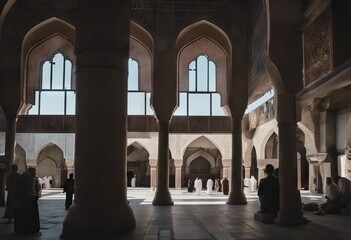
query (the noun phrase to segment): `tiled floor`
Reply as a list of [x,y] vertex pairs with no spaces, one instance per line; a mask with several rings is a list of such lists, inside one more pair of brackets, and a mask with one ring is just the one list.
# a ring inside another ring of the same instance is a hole
[[[154,193],[151,189],[134,188],[136,189],[128,189],[128,198],[135,215],[137,225],[134,231],[126,235],[109,239],[124,240],[167,240],[171,239],[180,240],[210,240],[214,239],[221,240],[256,239],[269,240],[282,239],[315,240],[338,239],[351,239],[351,216],[331,215],[320,216],[307,212],[303,215],[309,220],[308,224],[302,226],[284,227],[272,224],[265,224],[255,221],[253,217],[259,206],[258,200],[255,192],[248,196],[248,204],[242,206],[228,205],[224,204],[227,198],[220,193],[215,193],[209,196],[204,191],[199,197],[194,193],[189,193],[185,190],[171,190],[172,198],[176,205],[168,207],[151,205]],[[61,189],[51,189],[43,192],[43,196],[39,201],[39,206],[41,226],[41,230],[39,234],[27,236],[18,235],[13,233],[13,223],[9,223],[4,219],[0,219],[0,240],[31,239],[59,239],[62,229],[62,223],[67,212],[64,209],[64,196]],[[313,195],[306,192],[302,192],[303,203],[314,201],[321,202],[321,195]],[[0,207],[0,216],[4,215],[4,207]]]

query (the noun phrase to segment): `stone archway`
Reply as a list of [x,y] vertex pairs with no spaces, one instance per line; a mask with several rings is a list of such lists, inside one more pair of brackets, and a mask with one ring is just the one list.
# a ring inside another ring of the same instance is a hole
[[15,156],[14,163],[17,164],[19,173],[23,173],[25,170],[27,166],[26,161],[26,153],[24,149],[18,144],[16,144],[15,149]]
[[192,181],[198,177],[203,180],[204,185],[209,177],[213,180],[222,178],[223,174],[222,156],[220,152],[210,140],[205,137],[201,136],[189,144],[184,153],[183,159],[182,172],[182,187],[186,187],[189,179]]
[[47,177],[52,177],[52,183],[51,187],[58,188],[63,186],[63,182],[67,179],[67,167],[63,155],[63,151],[56,144],[50,143],[40,151],[37,158],[36,164],[37,170],[36,169],[37,176],[42,178]]
[[274,131],[268,140],[266,144],[265,151],[265,159],[278,159],[278,136]]
[[131,179],[135,174],[137,179],[136,183],[136,187],[150,187],[150,177],[149,156],[149,152],[142,146],[137,142],[133,143],[127,147],[127,186],[130,187],[131,185]]

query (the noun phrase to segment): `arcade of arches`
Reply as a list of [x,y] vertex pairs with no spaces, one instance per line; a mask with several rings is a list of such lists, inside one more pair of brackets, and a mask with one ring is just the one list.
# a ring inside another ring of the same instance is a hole
[[[99,235],[103,231],[105,236],[122,234],[135,228],[135,217],[127,201],[126,191],[132,177],[136,174],[138,187],[152,188],[155,192],[153,204],[163,206],[174,205],[168,188],[185,188],[188,179],[229,178],[230,189],[227,204],[234,205],[248,204],[242,189],[242,178],[254,176],[258,180],[262,179],[264,166],[269,163],[279,168],[280,188],[280,211],[276,224],[297,225],[306,223],[299,206],[301,189],[317,192],[324,192],[326,177],[339,175],[351,179],[351,32],[345,22],[351,22],[350,1],[307,0],[159,1],[107,1],[104,5],[97,1],[3,1],[0,23],[0,205],[4,204],[4,176],[13,162],[18,164],[21,172],[28,166],[35,166],[39,177],[52,176],[53,187],[60,187],[70,173],[75,173],[77,190],[74,204],[69,211],[63,226],[63,236],[67,237]],[[101,218],[93,219],[86,217],[87,211],[91,215],[114,220],[114,224],[104,226]],[[105,191],[104,182],[111,182],[117,191]],[[100,199],[89,196],[90,188],[95,188]],[[118,213],[125,216],[122,221],[111,217]],[[98,203],[102,209],[93,208]],[[101,181],[92,182],[91,177]]]

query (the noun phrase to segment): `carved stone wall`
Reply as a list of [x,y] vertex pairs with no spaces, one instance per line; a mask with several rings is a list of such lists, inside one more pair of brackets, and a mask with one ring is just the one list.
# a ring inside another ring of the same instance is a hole
[[331,46],[332,48],[331,37],[331,14],[330,9],[328,9],[318,17],[304,32],[304,54],[305,62],[304,85],[305,87],[314,82],[328,73],[332,70],[332,53]]

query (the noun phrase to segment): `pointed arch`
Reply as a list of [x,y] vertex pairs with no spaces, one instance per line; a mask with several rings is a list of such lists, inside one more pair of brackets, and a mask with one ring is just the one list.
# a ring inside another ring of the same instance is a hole
[[178,87],[180,92],[185,92],[189,91],[189,86],[188,82],[189,76],[189,64],[200,55],[206,55],[210,61],[214,62],[215,69],[216,91],[220,93],[221,98],[220,105],[222,106],[226,105],[227,87],[227,79],[229,75],[231,56],[231,45],[228,36],[217,26],[205,20],[201,20],[188,26],[181,31],[177,37],[175,46],[178,57]]
[[24,148],[20,145],[16,143],[15,150],[15,158],[14,163],[17,164],[18,168],[18,172],[22,173],[23,172],[24,172],[27,166],[26,161],[26,152]]
[[199,150],[193,153],[187,158],[186,162],[186,166],[189,167],[191,163],[191,162],[200,157],[202,157],[208,161],[211,164],[211,168],[215,168],[216,166],[216,162],[214,157],[206,151],[202,150],[204,149],[199,149]]
[[64,158],[64,154],[62,149],[58,145],[51,143],[45,145],[39,153],[36,160],[37,170],[37,175],[42,178],[45,176],[49,177],[50,175],[52,178],[52,187],[62,187],[65,179],[67,178],[67,166]]
[[181,150],[181,156],[184,156],[184,154],[187,148],[193,143],[197,141],[201,141],[209,145],[210,147],[212,144],[212,147],[218,149],[218,150],[222,157],[223,155],[224,150],[221,146],[215,139],[208,136],[200,135],[202,136],[192,136],[185,139],[185,142]]
[[[56,52],[62,52],[68,60],[69,59],[72,63],[72,72],[75,72],[75,57],[74,53],[75,35],[75,28],[70,24],[56,17],[52,17],[38,24],[29,30],[23,38],[21,56],[21,92],[22,104],[19,114],[25,114],[32,104],[34,104],[34,89],[38,88],[40,79],[39,78],[42,61],[48,59]],[[75,86],[75,77],[72,73],[72,86]]]
[[305,141],[304,145],[306,149],[306,155],[314,154],[318,152],[316,146],[315,142],[314,133],[307,127],[302,123],[300,122],[297,123],[299,129],[304,133],[305,137]]

